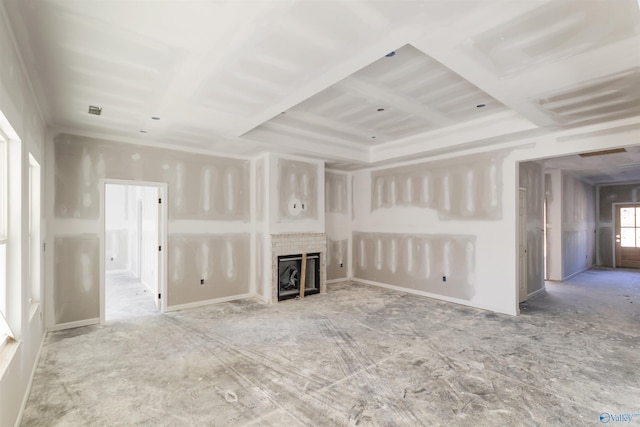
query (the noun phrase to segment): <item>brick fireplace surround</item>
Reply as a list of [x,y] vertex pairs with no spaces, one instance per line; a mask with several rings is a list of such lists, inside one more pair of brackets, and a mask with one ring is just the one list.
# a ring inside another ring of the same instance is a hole
[[272,288],[271,299],[272,303],[278,303],[278,258],[279,256],[309,253],[320,253],[320,294],[326,293],[326,235],[323,233],[283,233],[281,234],[271,234],[272,254]]

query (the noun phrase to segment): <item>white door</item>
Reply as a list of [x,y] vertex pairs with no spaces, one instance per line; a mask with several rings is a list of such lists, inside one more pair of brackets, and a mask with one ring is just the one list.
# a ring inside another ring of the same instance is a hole
[[528,276],[527,265],[527,189],[521,188],[519,192],[518,238],[519,254],[518,280],[519,298],[519,303],[527,300],[527,278]]

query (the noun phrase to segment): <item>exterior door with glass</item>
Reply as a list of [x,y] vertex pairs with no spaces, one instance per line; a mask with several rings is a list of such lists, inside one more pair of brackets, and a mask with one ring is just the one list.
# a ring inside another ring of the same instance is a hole
[[631,268],[640,268],[640,204],[634,205],[616,205],[616,237],[615,241],[616,257],[616,267]]

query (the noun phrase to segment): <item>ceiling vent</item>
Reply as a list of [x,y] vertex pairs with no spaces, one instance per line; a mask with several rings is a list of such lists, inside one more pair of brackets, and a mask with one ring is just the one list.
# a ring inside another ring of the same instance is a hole
[[599,156],[617,153],[621,153],[626,152],[626,148],[617,148],[615,149],[611,149],[605,150],[578,154],[582,157],[590,157]]
[[98,116],[101,115],[102,109],[102,107],[93,106],[89,106],[88,112],[89,114],[98,115]]

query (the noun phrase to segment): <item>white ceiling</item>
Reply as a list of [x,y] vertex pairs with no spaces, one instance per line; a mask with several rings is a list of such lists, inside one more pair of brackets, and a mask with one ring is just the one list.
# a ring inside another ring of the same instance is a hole
[[[500,0],[374,0],[236,0],[232,1],[126,0],[3,0],[48,125],[59,129],[128,140],[248,156],[267,150],[303,154],[327,159],[333,167],[348,169],[394,158],[393,149],[420,140],[422,153],[441,148],[446,140],[450,149],[477,141],[488,144],[511,134],[523,135],[615,121],[640,115],[640,9],[636,0]],[[586,176],[613,176],[619,168],[604,156],[590,158],[583,168],[575,157],[566,159],[568,167],[591,171]],[[616,162],[638,163],[640,159],[623,153]],[[88,115],[88,105],[103,107],[102,116]]]

